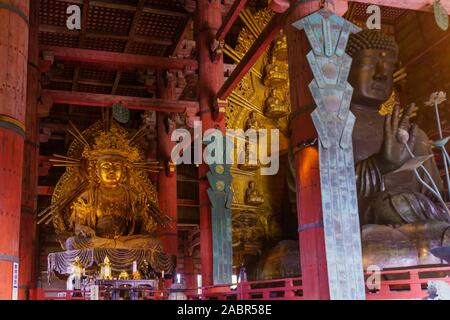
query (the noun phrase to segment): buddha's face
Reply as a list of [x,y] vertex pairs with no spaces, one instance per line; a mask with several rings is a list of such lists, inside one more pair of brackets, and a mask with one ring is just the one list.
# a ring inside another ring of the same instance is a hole
[[354,89],[352,103],[373,108],[378,110],[379,106],[388,100],[393,91],[393,76],[398,60],[396,53],[388,50],[364,49],[354,54],[352,66],[349,76],[349,82]]
[[117,186],[122,178],[124,173],[124,161],[121,157],[115,156],[106,156],[99,159],[97,163],[97,174],[101,181],[101,183],[107,186]]

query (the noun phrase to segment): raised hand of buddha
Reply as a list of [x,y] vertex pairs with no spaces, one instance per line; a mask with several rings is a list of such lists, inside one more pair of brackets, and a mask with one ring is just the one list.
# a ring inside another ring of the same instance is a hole
[[416,138],[417,126],[410,123],[410,119],[415,107],[413,104],[408,107],[404,113],[400,116],[400,106],[397,104],[394,108],[393,115],[386,115],[384,130],[384,136],[382,148],[375,158],[379,169],[383,175],[397,169],[403,165],[410,157],[408,152],[403,142],[398,139],[398,133],[399,129],[402,129],[409,133],[408,141],[406,142],[411,149],[413,150]]

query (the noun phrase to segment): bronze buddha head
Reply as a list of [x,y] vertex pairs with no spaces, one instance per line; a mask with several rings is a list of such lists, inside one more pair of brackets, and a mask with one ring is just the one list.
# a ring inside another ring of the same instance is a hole
[[394,86],[393,75],[397,67],[398,57],[398,46],[393,38],[384,34],[380,31],[374,30],[364,30],[356,34],[351,35],[347,47],[347,52],[353,59],[353,61],[348,80],[354,89],[352,103],[372,108],[378,110],[381,104],[387,101],[393,92]]

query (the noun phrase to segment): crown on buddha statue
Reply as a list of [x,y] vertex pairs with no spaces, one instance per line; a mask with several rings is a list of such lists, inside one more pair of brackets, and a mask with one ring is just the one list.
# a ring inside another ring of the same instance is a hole
[[126,132],[119,130],[119,128],[113,126],[109,130],[105,132],[101,132],[95,139],[95,143],[90,147],[86,147],[82,156],[90,160],[95,160],[102,156],[109,155],[121,156],[131,162],[139,161],[141,157],[140,153],[137,147],[133,146]]

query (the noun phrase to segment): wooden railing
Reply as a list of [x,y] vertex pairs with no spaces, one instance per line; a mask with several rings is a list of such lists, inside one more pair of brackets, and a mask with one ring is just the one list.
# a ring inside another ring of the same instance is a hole
[[[49,290],[40,288],[35,291],[36,292],[32,295],[32,299],[41,300],[91,300],[91,292],[88,290]],[[166,300],[168,296],[168,291],[155,290],[143,289],[132,289],[135,293],[139,295],[143,300]],[[99,300],[107,300],[111,295],[111,289],[109,295],[106,290],[99,290]],[[112,289],[115,290],[121,290],[126,291],[123,289]]]
[[[288,278],[265,281],[246,282],[235,285],[230,284],[226,285],[187,289],[186,293],[188,300],[303,300],[303,287],[301,278]],[[450,284],[450,266],[440,267],[389,270],[381,271],[380,277],[381,281],[377,287],[371,291],[367,288],[366,297],[369,300],[375,300],[422,299],[427,296],[427,285],[430,280],[438,280],[446,282]],[[39,289],[32,296],[39,300],[90,300],[90,291],[47,290]],[[141,296],[145,299],[163,300],[168,298],[168,290],[161,291],[144,289]],[[99,295],[102,300],[105,295],[105,291],[101,290]],[[374,274],[366,274],[367,279]]]
[[381,283],[379,289],[374,292],[367,292],[365,297],[369,300],[375,300],[422,299],[428,295],[427,290],[427,285],[429,281],[436,280],[443,281],[450,284],[450,269],[449,265],[444,267],[432,267],[397,270],[387,270],[381,272]]
[[230,284],[221,286],[201,287],[201,293],[197,292],[198,288],[194,290],[188,290],[187,293],[188,299],[193,300],[301,300],[303,293],[302,282],[301,278],[289,278],[283,279],[264,281],[245,282],[234,285]]

